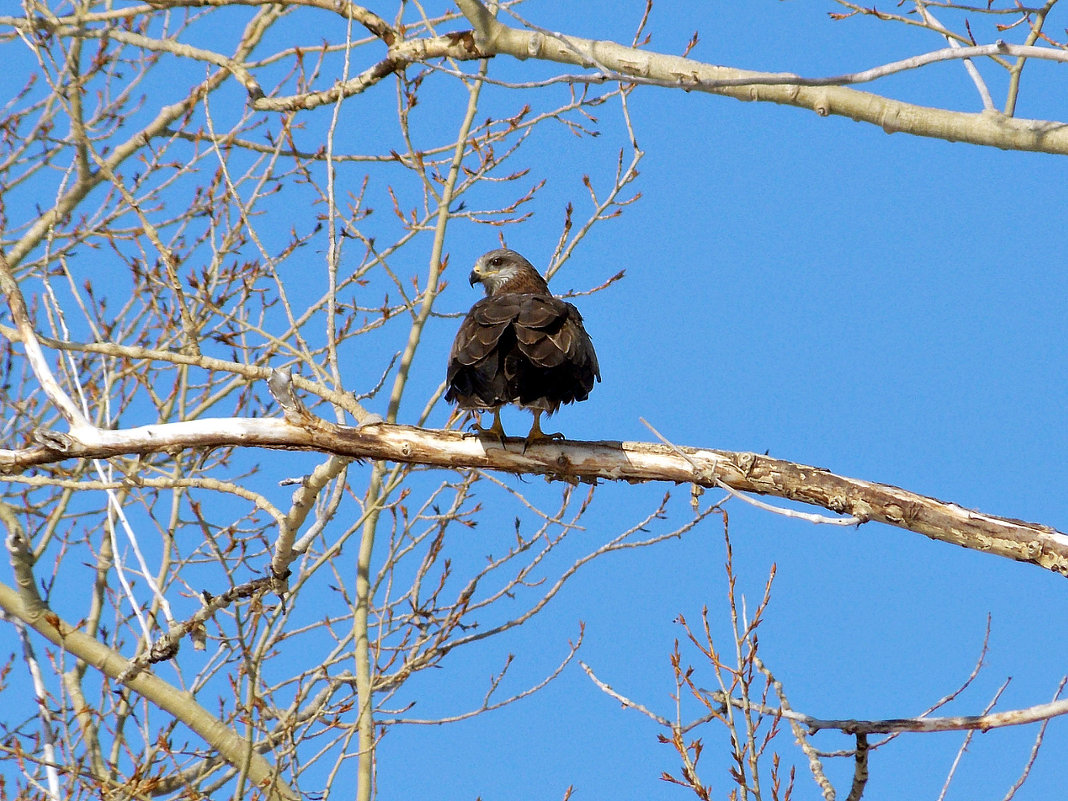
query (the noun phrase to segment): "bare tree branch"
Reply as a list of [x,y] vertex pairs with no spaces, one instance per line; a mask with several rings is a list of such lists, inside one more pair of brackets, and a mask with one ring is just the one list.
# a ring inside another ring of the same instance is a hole
[[[1030,724],[1045,721],[1068,714],[1068,700],[1061,700],[1009,711],[969,716],[959,716],[936,718],[900,718],[880,720],[840,719],[820,719],[791,710],[768,707],[760,708],[764,713],[779,715],[808,728],[811,733],[824,730],[837,730],[849,735],[887,734],[908,732],[913,733],[924,733],[954,731],[986,731],[997,728]],[[728,702],[739,709],[743,703],[742,699],[733,697]],[[722,703],[722,696],[712,693],[714,698]]]
[[[1068,125],[1058,122],[1019,119],[992,112],[966,113],[916,105],[834,85],[839,79],[813,79],[813,85],[805,85],[805,79],[707,64],[691,59],[654,53],[614,43],[561,34],[548,35],[510,27],[496,20],[479,0],[458,0],[458,5],[476,30],[476,45],[484,54],[509,55],[518,59],[534,58],[602,70],[601,79],[628,81],[729,96],[739,100],[771,102],[810,109],[821,116],[837,115],[877,125],[885,130],[1008,149],[1068,154]],[[965,48],[949,49],[935,61],[1001,52],[996,43],[977,53]],[[1064,52],[1038,48],[1046,57],[1064,59]]]
[[524,450],[520,440],[508,439],[502,449],[469,434],[381,424],[348,429],[308,417],[295,424],[279,419],[206,419],[120,430],[94,429],[74,435],[47,431],[39,435],[40,444],[17,450],[0,450],[0,471],[15,472],[68,459],[159,453],[173,448],[243,446],[316,450],[344,457],[444,467],[489,469],[519,474],[530,473],[571,481],[625,480],[630,481],[666,481],[712,487],[722,483],[737,491],[772,495],[817,506],[867,522],[876,521],[924,534],[930,538],[1037,565],[1068,576],[1068,535],[1047,526],[986,514],[893,486],[836,475],[830,471],[757,454],[632,442],[571,442],[537,445]]

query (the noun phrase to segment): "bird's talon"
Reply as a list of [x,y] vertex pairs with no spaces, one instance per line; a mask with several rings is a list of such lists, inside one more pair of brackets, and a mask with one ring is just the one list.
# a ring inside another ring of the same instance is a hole
[[526,448],[533,444],[556,441],[565,439],[564,434],[559,432],[551,433],[543,432],[540,427],[541,410],[536,410],[533,424],[531,429],[524,441],[524,453]]
[[494,410],[494,421],[492,425],[488,427],[481,426],[480,422],[474,422],[473,428],[479,438],[491,437],[497,440],[501,447],[505,447],[506,434],[500,421],[499,414],[499,410]]
[[484,428],[480,426],[476,426],[476,435],[480,438],[490,438],[495,439],[503,448],[505,445],[505,441],[506,437],[502,431],[497,431],[492,427]]
[[536,434],[529,435],[524,440],[527,446],[534,444],[551,442],[564,440],[565,436],[561,433],[551,433],[539,432]]
[[545,434],[541,436],[529,437],[525,438],[524,441],[523,454],[532,445],[549,443],[566,439],[562,434],[556,433],[558,434]]

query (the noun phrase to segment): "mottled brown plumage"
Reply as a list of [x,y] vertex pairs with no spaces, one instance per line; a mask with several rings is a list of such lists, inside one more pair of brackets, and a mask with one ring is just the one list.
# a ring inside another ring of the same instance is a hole
[[514,251],[503,249],[488,252],[478,259],[470,276],[471,283],[482,282],[488,297],[476,302],[460,326],[450,354],[445,399],[466,410],[494,412],[494,424],[488,428],[477,427],[481,433],[492,433],[503,441],[504,433],[498,414],[502,405],[512,403],[534,411],[534,423],[525,441],[529,444],[540,440],[562,438],[562,434],[545,434],[539,427],[541,413],[554,413],[560,405],[585,400],[600,376],[596,354],[576,307],[552,295],[544,279],[524,257]]

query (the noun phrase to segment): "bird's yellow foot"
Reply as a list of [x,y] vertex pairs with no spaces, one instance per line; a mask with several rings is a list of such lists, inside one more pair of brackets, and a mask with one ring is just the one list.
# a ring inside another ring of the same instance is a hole
[[553,433],[547,433],[542,431],[540,427],[540,413],[536,413],[533,425],[530,431],[524,441],[524,452],[527,447],[533,444],[556,441],[565,439],[564,434],[559,432]]
[[475,423],[473,427],[479,437],[488,436],[495,438],[504,447],[506,436],[507,436],[504,430],[499,417],[499,411],[495,410],[493,424],[489,427],[484,427],[480,425],[480,421]]

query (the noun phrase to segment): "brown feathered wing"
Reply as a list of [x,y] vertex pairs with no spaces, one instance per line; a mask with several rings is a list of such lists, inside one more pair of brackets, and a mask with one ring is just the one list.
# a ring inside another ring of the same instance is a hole
[[450,354],[447,376],[448,389],[444,398],[466,409],[493,409],[509,402],[553,413],[560,405],[584,400],[600,377],[597,359],[591,340],[583,327],[581,315],[573,305],[550,295],[518,293],[503,293],[485,298],[474,305],[460,326]]

